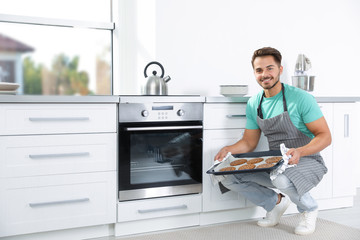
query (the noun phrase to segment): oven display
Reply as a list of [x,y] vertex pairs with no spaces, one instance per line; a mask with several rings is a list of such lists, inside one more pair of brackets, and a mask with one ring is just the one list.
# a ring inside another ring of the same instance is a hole
[[152,110],[156,110],[154,111],[161,110],[172,110],[175,108],[172,106],[152,106]]

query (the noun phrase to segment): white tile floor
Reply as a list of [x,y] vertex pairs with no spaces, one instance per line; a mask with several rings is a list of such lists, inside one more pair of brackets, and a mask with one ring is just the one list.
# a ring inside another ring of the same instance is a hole
[[360,229],[360,188],[357,188],[357,194],[354,198],[354,206],[350,208],[345,208],[329,210],[319,211],[318,217],[341,224]]

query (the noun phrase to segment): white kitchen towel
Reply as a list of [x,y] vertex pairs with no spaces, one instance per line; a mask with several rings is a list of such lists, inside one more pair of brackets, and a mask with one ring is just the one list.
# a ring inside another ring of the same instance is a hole
[[[213,165],[208,169],[210,170],[212,168],[216,165],[218,165],[213,169],[216,171],[224,165],[224,164],[229,165],[231,161],[231,158],[233,161],[233,155],[232,157],[231,152],[228,152],[226,156],[224,157],[222,161],[217,161],[219,160],[214,161]],[[217,185],[220,182],[225,179],[225,176],[221,175],[209,174],[213,185]]]
[[293,156],[289,155],[286,155],[286,154],[289,149],[287,148],[286,147],[284,143],[281,143],[280,146],[280,150],[284,161],[282,165],[280,165],[277,169],[273,170],[270,174],[270,179],[273,180],[280,174],[282,174],[285,170],[286,169],[291,167],[295,167],[297,165],[295,164],[289,165],[288,163],[289,159]]

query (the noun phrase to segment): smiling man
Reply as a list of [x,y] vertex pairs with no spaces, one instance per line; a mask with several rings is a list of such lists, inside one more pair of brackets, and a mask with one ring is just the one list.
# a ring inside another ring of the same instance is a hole
[[[271,181],[269,173],[262,172],[227,175],[221,183],[227,188],[240,194],[255,204],[264,208],[267,212],[266,217],[258,221],[258,225],[264,227],[271,227],[277,225],[281,217],[289,206],[291,200],[296,205],[301,217],[299,224],[295,229],[295,233],[301,235],[311,234],[315,231],[318,208],[317,203],[308,192],[320,182],[327,169],[319,152],[331,144],[331,134],[325,119],[314,97],[303,90],[281,83],[280,79],[283,69],[281,63],[282,57],[279,51],[273,48],[265,47],[255,51],[251,61],[256,80],[263,90],[249,99],[246,111],[247,122],[245,131],[242,139],[232,145],[223,147],[215,157],[215,160],[222,160],[229,151],[233,154],[250,152],[254,150],[260,138],[262,131],[267,138],[270,150],[279,150],[281,142],[291,149],[286,153],[291,156],[288,164],[296,164],[296,167],[287,168],[284,172]],[[280,193],[275,192],[274,188],[278,189]]]

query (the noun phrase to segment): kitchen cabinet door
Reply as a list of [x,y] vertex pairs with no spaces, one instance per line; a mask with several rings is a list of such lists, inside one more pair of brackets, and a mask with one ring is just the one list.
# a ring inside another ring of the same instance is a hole
[[99,173],[90,173],[59,175],[38,176],[21,178],[10,178],[0,179],[0,237],[7,236],[73,228],[106,224],[111,224],[116,222],[116,172],[101,172]]
[[204,104],[204,129],[231,129],[229,128],[238,129],[245,128],[246,122],[246,103],[231,103],[221,104]]
[[245,207],[245,199],[241,197],[238,193],[231,191],[221,194],[218,184],[214,185],[211,180],[209,175],[205,172],[213,165],[214,157],[217,153],[223,146],[232,144],[241,139],[243,135],[244,129],[226,129],[224,130],[204,130],[203,163],[203,167],[204,171],[203,178],[203,212],[222,210],[230,209],[239,208]]
[[117,135],[114,133],[106,133],[104,134],[90,134],[38,135],[16,136],[0,136],[0,153],[2,154],[0,164],[0,177],[12,177],[33,176],[59,174],[95,172],[106,171],[116,171],[116,143]]
[[354,179],[355,153],[354,149],[358,147],[355,141],[356,131],[356,103],[334,103],[334,111],[333,134],[333,197],[337,197],[352,196],[356,194],[355,183]]
[[116,104],[2,104],[0,107],[0,135],[14,135],[37,134],[56,134],[79,133],[93,133],[116,132],[117,124],[117,113]]

